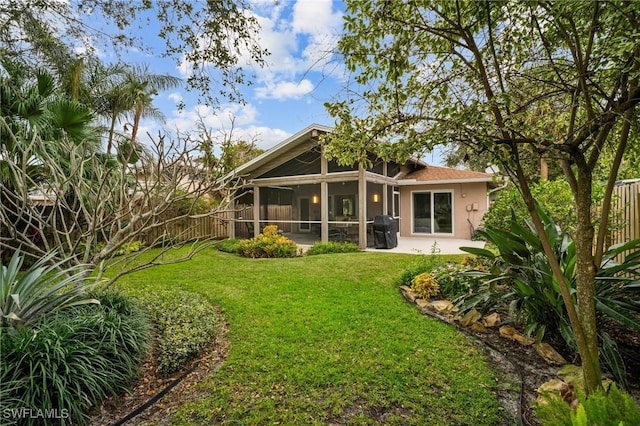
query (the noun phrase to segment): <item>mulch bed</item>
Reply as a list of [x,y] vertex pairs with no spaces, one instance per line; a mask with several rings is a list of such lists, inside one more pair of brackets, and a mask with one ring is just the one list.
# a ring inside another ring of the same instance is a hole
[[[506,414],[504,425],[521,424],[527,426],[541,426],[535,415],[532,404],[538,397],[537,390],[542,384],[552,379],[558,378],[557,372],[561,367],[548,364],[536,351],[530,344],[526,346],[501,336],[497,328],[487,328],[486,332],[476,332],[468,328],[463,327],[449,317],[441,315],[425,307],[415,305],[424,314],[456,326],[459,331],[484,350],[490,359],[499,379],[497,395]],[[625,358],[629,387],[628,391],[640,405],[640,333],[611,324],[606,330],[618,344],[619,348],[631,354],[635,354],[636,358]],[[579,360],[569,358],[568,353],[563,350],[561,342],[548,342],[568,360],[575,364],[579,364]],[[405,291],[400,291],[408,302],[415,303]],[[512,387],[513,382],[517,384],[517,388]]]
[[[220,366],[226,357],[228,345],[227,337],[228,325],[221,321],[218,325],[215,338],[201,353],[199,357],[183,368],[168,377],[158,374],[152,350],[150,355],[141,368],[140,378],[129,393],[117,399],[113,398],[107,399],[92,417],[90,424],[104,426],[124,424],[128,426],[148,424],[159,425],[167,425],[174,413],[183,405],[201,395],[197,385]],[[146,404],[149,400],[164,390],[178,379],[182,379],[167,394],[151,405],[141,413],[123,423],[122,420],[139,408]]]

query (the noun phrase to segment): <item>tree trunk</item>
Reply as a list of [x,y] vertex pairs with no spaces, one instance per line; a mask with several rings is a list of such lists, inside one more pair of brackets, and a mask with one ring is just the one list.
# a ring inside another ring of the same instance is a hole
[[591,219],[591,198],[592,186],[591,173],[578,165],[578,184],[576,194],[577,219],[576,236],[576,255],[577,259],[576,270],[577,307],[580,322],[584,332],[587,354],[581,355],[582,367],[584,374],[585,390],[589,393],[601,387],[601,372],[599,362],[599,355],[595,305],[595,276],[597,268],[594,263],[593,248],[594,230]]
[[[595,326],[594,287],[595,270],[593,266],[593,256],[590,250],[593,243],[593,228],[590,221],[591,187],[591,177],[585,181],[588,188],[582,188],[578,210],[582,215],[577,233],[582,235],[583,239],[576,239],[578,287],[578,304],[574,303],[569,287],[562,270],[544,230],[544,226],[535,208],[535,203],[515,149],[517,173],[516,177],[524,200],[541,241],[544,251],[557,282],[566,308],[570,324],[574,334],[577,348],[581,358],[586,392],[589,393],[601,387],[601,375],[598,356],[597,339],[597,331]],[[580,268],[591,264],[591,278],[583,272],[580,279]],[[574,197],[578,200],[578,188],[575,184]],[[592,349],[595,342],[595,351]],[[587,208],[582,207],[586,204]]]
[[108,141],[106,150],[106,154],[109,155],[111,152],[113,141],[114,131],[116,120],[116,118],[115,111],[112,115],[110,125]]

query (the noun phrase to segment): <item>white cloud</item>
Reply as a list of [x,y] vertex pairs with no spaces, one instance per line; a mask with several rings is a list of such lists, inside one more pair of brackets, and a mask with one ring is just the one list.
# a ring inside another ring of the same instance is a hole
[[174,110],[171,117],[167,119],[166,128],[181,134],[192,134],[198,131],[198,127],[200,123],[208,128],[231,130],[232,124],[237,128],[241,128],[255,122],[258,112],[252,105],[229,104],[218,109],[213,109],[212,107],[201,104],[187,110]]
[[[310,81],[304,80],[297,84],[290,82],[300,80],[302,75],[311,72],[321,72],[324,77],[336,71],[335,65],[327,66],[332,60],[342,28],[342,12],[335,10],[333,0],[298,0],[294,3],[270,0],[256,0],[252,5],[252,9],[245,12],[248,16],[254,17],[258,21],[260,28],[256,38],[262,48],[268,50],[270,55],[266,57],[264,67],[258,67],[252,60],[249,52],[244,52],[239,60],[240,65],[253,71],[259,84],[256,90],[257,98],[297,99],[311,91],[313,85]],[[193,73],[192,65],[183,58],[176,69],[184,79]]]
[[167,95],[167,97],[172,101],[176,103],[176,104],[184,101],[183,95],[179,92],[173,92]]
[[342,13],[333,11],[333,1],[318,1],[298,0],[294,6],[293,11],[293,17],[292,26],[295,33],[305,33],[324,38],[325,35],[336,35],[340,31],[342,24]]
[[250,126],[244,129],[240,129],[239,134],[245,135],[245,140],[254,140],[258,147],[266,150],[269,149],[288,138],[291,134],[281,129],[271,128],[263,126]]
[[274,99],[278,100],[295,99],[299,99],[312,92],[314,88],[313,82],[305,79],[297,83],[295,82],[282,82],[271,84],[267,84],[263,87],[257,88],[256,93],[257,98],[262,99]]
[[[228,104],[217,110],[205,105],[198,105],[187,110],[174,110],[163,127],[171,131],[184,135],[190,134],[195,136],[199,131],[199,126],[203,125],[215,135],[227,134],[233,130],[232,139],[239,140],[254,141],[261,149],[268,149],[290,136],[290,133],[283,130],[256,125],[258,110],[253,105]],[[156,134],[160,125],[156,125]]]
[[298,0],[290,10],[279,6],[269,9],[263,5],[255,10],[264,13],[255,15],[261,27],[259,34],[261,46],[270,52],[270,56],[266,58],[265,68],[255,70],[258,81],[263,84],[255,90],[257,97],[261,99],[269,98],[283,100],[290,98],[299,99],[313,90],[313,83],[307,78],[297,83],[292,83],[300,80],[302,75],[307,75],[311,72],[321,72],[325,77],[336,69],[332,66],[327,66],[332,60],[342,26],[342,13],[334,10],[332,0]]

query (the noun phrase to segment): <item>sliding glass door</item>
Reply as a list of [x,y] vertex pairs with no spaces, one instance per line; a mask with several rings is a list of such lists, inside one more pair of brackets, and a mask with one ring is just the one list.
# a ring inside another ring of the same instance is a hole
[[412,232],[415,234],[453,234],[453,208],[452,203],[453,197],[451,192],[412,192]]

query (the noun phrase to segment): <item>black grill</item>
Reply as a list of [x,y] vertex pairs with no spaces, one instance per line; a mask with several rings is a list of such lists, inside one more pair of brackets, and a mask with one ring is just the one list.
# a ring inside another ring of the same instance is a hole
[[373,224],[374,244],[376,249],[389,249],[397,246],[397,239],[398,225],[396,220],[391,215],[382,215],[380,216],[375,216]]

